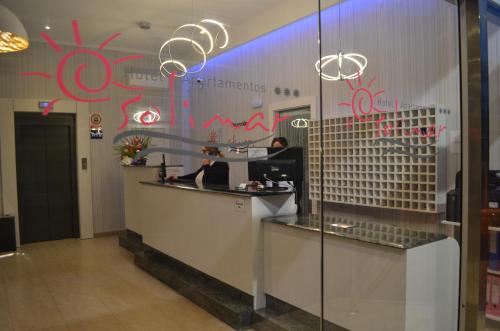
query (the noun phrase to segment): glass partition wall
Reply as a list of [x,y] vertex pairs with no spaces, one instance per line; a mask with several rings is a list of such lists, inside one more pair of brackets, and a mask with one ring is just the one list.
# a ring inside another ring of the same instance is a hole
[[[217,284],[206,293],[194,293],[190,298],[234,328],[320,330],[456,330],[458,321],[460,198],[461,143],[460,66],[457,3],[444,0],[298,0],[192,1],[144,5],[145,22],[123,27],[123,17],[96,15],[65,22],[66,29],[31,29],[32,38],[28,51],[0,56],[0,97],[14,100],[6,111],[50,114],[75,108],[84,120],[76,125],[91,132],[88,161],[93,210],[90,217],[94,232],[116,231],[128,226],[122,221],[128,210],[124,198],[123,165],[160,165],[164,154],[166,165],[183,165],[185,175],[216,161],[229,164],[228,189],[237,194],[223,203],[210,203],[203,199],[193,200],[187,209],[204,214],[198,228],[191,217],[178,228],[186,230],[181,238],[167,238],[151,231],[161,245],[180,239],[171,257],[195,269],[197,277],[209,276],[203,284],[192,285],[189,290]],[[280,192],[293,187],[296,196],[290,210],[279,195],[263,202],[254,196],[248,201],[241,196],[250,189]],[[154,200],[151,208],[165,208],[165,223],[176,215],[173,201]],[[138,146],[137,136],[150,144],[129,152],[129,145]],[[276,137],[285,138],[289,146],[276,146],[271,144]],[[134,205],[156,198],[144,195]],[[19,0],[8,0],[8,5],[15,9]],[[207,147],[217,150],[209,156]]]
[[497,195],[498,170],[500,166],[498,154],[499,117],[498,100],[498,86],[499,78],[498,71],[500,60],[499,54],[500,18],[500,6],[494,1],[483,1],[483,8],[486,12],[482,17],[482,23],[481,27],[487,29],[481,31],[484,37],[481,51],[484,57],[482,63],[483,68],[487,68],[487,76],[483,77],[489,100],[482,112],[482,161],[486,162],[482,175],[484,179],[483,193],[481,197],[482,207],[481,211],[480,228],[481,236],[478,242],[481,248],[479,268],[479,281],[477,285],[479,290],[479,301],[477,330],[500,330],[500,314],[498,310],[499,295],[498,295],[500,270],[498,266],[499,259],[498,254],[498,233],[500,223],[498,217],[499,199]]
[[348,0],[335,3],[321,2],[321,61],[315,65],[321,76],[321,115],[311,122],[309,142],[310,164],[310,195],[314,205],[311,220],[319,219],[322,229],[322,310],[324,330],[334,325],[350,330],[456,330],[458,325],[459,269],[460,248],[458,237],[460,226],[461,117],[458,5],[453,1],[431,0],[416,1]]
[[[256,269],[252,287],[254,316],[252,328],[289,329],[296,327],[315,330],[320,328],[321,288],[319,282],[321,261],[319,228],[301,229],[296,213],[308,215],[309,205],[307,180],[312,171],[308,166],[311,161],[308,144],[310,119],[319,113],[320,79],[313,65],[319,59],[318,36],[318,3],[314,1],[305,2],[295,1],[263,1],[261,10],[245,24],[234,17],[219,15],[224,18],[229,38],[229,50],[222,49],[214,56],[209,56],[205,64],[199,62],[190,67],[187,75],[177,79],[182,86],[183,107],[182,112],[183,134],[198,140],[208,140],[218,145],[229,163],[230,171],[229,186],[233,188],[243,183],[268,185],[285,189],[291,185],[295,186],[297,210],[280,216],[268,212],[269,206],[265,206],[265,211],[259,212],[260,218],[254,220],[252,241],[254,245],[252,260]],[[254,1],[245,3],[231,3],[232,10],[243,13],[254,9]],[[183,162],[195,169],[201,160],[183,156]],[[282,149],[271,148],[276,137],[284,138],[288,145],[281,143]],[[200,147],[183,144],[184,149],[195,151]],[[242,233],[234,238],[235,243],[246,239]],[[201,19],[207,14],[195,11],[195,16]],[[290,169],[281,162],[294,161]],[[178,66],[174,62],[167,64],[178,71]],[[221,236],[226,236],[225,229],[218,229]],[[281,172],[271,174],[274,168]],[[272,199],[271,204],[281,204]],[[246,273],[242,268],[238,273]]]
[[[279,196],[262,202],[253,198],[250,202],[235,198],[234,205],[225,206],[221,214],[233,212],[238,204],[242,214],[253,213],[252,223],[240,228],[233,227],[236,223],[231,222],[227,228],[213,228],[210,236],[214,246],[205,246],[205,251],[222,248],[223,254],[213,268],[228,269],[231,281],[225,283],[244,293],[240,297],[249,299],[252,316],[251,323],[253,328],[287,329],[296,326],[306,329],[320,329],[321,288],[319,282],[321,260],[318,228],[303,229],[293,226],[297,221],[297,213],[308,213],[309,207],[307,179],[310,173],[309,162],[308,127],[313,114],[319,114],[320,79],[313,65],[319,59],[318,36],[318,2],[274,1],[229,2],[227,7],[200,8],[202,1],[195,1],[192,12],[179,19],[177,27],[171,35],[167,35],[159,51],[162,73],[171,81],[168,98],[177,97],[175,113],[179,135],[185,139],[169,146],[182,151],[177,155],[167,151],[168,157],[177,157],[187,173],[199,168],[204,157],[200,152],[200,143],[193,144],[193,140],[217,148],[221,152],[213,161],[227,162],[229,166],[229,189],[260,190],[260,184],[270,190],[286,190],[292,185],[295,189],[297,209],[286,211],[286,205]],[[289,145],[281,143],[280,150],[272,142],[277,137],[285,138]],[[193,235],[200,245],[206,235],[195,231]],[[165,113],[167,121],[172,114],[171,105]],[[310,234],[313,236],[304,241],[294,241]],[[218,271],[208,269],[210,276],[217,275]],[[166,133],[171,133],[173,128],[167,127]]]

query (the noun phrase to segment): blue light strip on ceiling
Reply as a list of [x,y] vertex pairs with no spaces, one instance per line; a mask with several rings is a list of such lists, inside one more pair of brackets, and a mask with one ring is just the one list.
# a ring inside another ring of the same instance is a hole
[[[269,32],[234,48],[230,49],[207,60],[207,65],[220,66],[227,65],[228,61],[237,57],[243,53],[248,54],[258,51],[260,56],[265,55],[266,48],[270,52],[276,52],[269,46],[295,39],[297,35],[303,33],[309,29],[317,33],[318,28],[317,23],[317,12]],[[375,10],[379,11],[381,7],[385,7],[389,6],[385,0],[371,0],[368,7],[366,1],[351,0],[340,3],[340,20],[345,22],[352,21],[354,12],[358,15],[365,15]],[[328,23],[328,27],[337,26],[339,17],[339,4],[321,10],[322,20]],[[409,16],[430,16],[437,7],[431,5],[422,7],[419,13],[412,11],[411,0],[407,4],[405,14]],[[195,72],[200,65],[200,63],[188,69]],[[426,1],[430,4],[438,0],[421,0]],[[203,71],[198,74],[203,75]]]
[[[256,38],[236,47],[219,54],[207,60],[207,64],[218,66],[216,65],[226,63],[230,58],[237,57],[242,53],[248,54],[250,50],[254,51],[258,50],[262,53],[265,48],[270,45],[276,45],[276,43],[294,39],[297,34],[308,29],[317,28],[317,13],[316,13],[300,19]],[[191,71],[195,71],[200,65],[198,64],[188,69]]]

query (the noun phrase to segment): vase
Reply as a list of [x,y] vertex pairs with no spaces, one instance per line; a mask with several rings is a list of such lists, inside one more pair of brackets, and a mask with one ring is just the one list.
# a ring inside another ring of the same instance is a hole
[[128,166],[132,164],[134,160],[131,158],[127,156],[123,156],[122,155],[121,160],[122,165]]
[[138,159],[133,161],[132,164],[132,165],[139,166],[145,166],[147,161],[147,159],[145,158],[140,158]]

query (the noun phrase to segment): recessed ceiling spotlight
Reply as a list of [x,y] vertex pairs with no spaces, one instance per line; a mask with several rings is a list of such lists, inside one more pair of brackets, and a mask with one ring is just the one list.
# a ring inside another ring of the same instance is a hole
[[46,29],[44,30],[50,30],[51,28],[51,26],[50,25],[46,25],[44,28]]
[[151,23],[147,21],[140,21],[138,24],[139,27],[144,30],[149,30],[151,27]]

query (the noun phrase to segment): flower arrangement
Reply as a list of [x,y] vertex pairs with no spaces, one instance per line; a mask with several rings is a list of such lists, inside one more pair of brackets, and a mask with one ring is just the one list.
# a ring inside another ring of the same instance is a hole
[[151,137],[141,136],[135,136],[124,139],[120,145],[115,146],[116,153],[120,156],[121,162],[124,165],[145,165],[147,160],[144,156],[136,160],[136,154],[143,150],[148,148],[151,144]]

